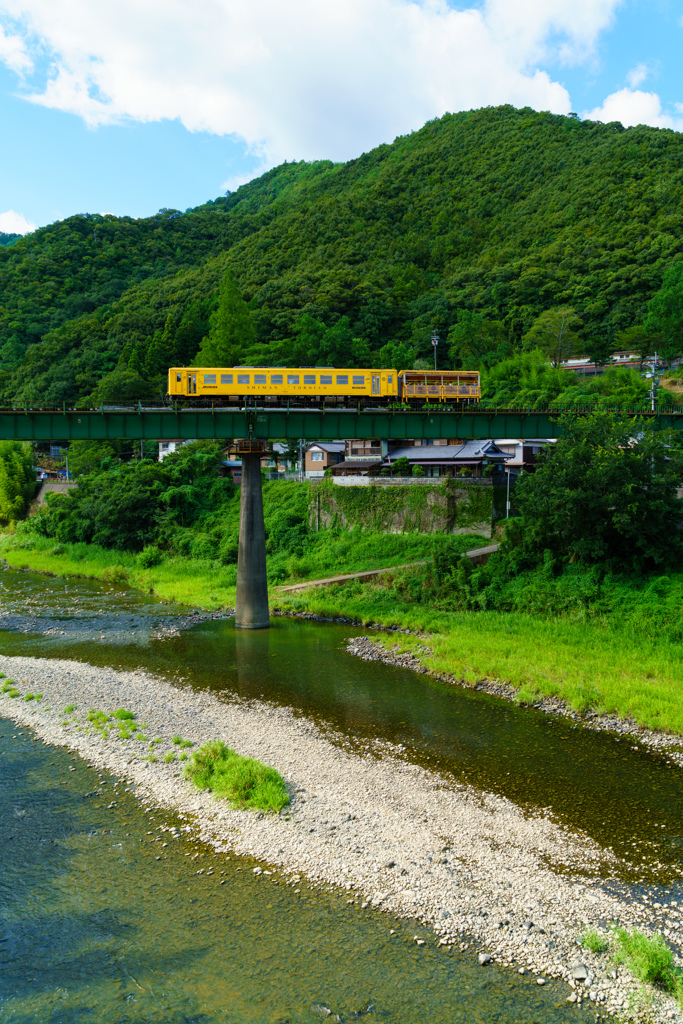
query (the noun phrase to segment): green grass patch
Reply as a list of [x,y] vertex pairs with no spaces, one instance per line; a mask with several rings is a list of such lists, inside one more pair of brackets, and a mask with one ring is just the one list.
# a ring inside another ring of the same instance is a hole
[[0,693],[7,693],[11,690],[15,689],[15,681],[12,679],[5,679],[0,689]]
[[179,757],[179,761],[183,762],[188,760],[188,756],[187,753],[181,753]]
[[169,751],[164,755],[163,759],[164,763],[171,763],[175,761],[175,752]]
[[20,696],[20,691],[17,689],[9,689],[7,692],[7,696],[10,698],[16,698]]
[[69,715],[76,711],[76,705],[70,704],[66,706],[64,710],[64,714]]
[[606,937],[598,932],[596,929],[586,929],[581,938],[582,947],[596,954],[605,952],[608,948],[609,944]]
[[136,716],[133,712],[122,708],[113,712],[112,717],[120,721],[125,722],[131,722],[135,720]]
[[265,765],[255,759],[242,757],[221,741],[215,740],[205,744],[193,753],[184,773],[184,777],[194,783],[197,788],[209,790],[219,797],[225,798],[236,807],[267,811],[278,811],[290,801],[281,775],[273,768]]
[[189,748],[194,745],[193,741],[188,740],[184,740],[180,735],[175,735],[172,739],[172,743],[177,746],[181,748]]
[[683,973],[675,964],[673,954],[660,934],[650,937],[636,929],[630,932],[618,927],[614,933],[616,942],[615,963],[626,965],[639,980],[655,985],[674,995],[681,1001],[683,997]]
[[35,700],[35,696],[36,695],[31,692],[27,692],[24,697],[25,702],[29,702]]

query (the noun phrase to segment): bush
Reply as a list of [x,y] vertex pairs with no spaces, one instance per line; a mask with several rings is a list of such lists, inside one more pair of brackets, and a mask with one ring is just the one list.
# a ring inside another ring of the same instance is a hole
[[102,573],[102,577],[106,582],[115,583],[124,583],[128,581],[128,570],[123,566],[119,565],[115,565],[106,568]]
[[653,984],[680,997],[683,990],[681,971],[675,965],[673,955],[660,933],[650,937],[635,929],[631,932],[619,928],[614,931],[618,949],[615,954],[615,963],[625,963],[639,980]]
[[254,759],[242,757],[220,740],[214,740],[205,744],[192,754],[191,759],[184,771],[184,777],[200,789],[205,789],[230,801],[234,806],[267,811],[277,811],[290,802],[283,779],[276,770]]
[[140,553],[137,557],[137,563],[142,568],[151,568],[157,565],[162,561],[163,555],[160,549],[155,545],[147,545]]

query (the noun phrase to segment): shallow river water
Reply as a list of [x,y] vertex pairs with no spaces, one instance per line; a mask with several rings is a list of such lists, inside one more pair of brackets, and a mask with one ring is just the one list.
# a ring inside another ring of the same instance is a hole
[[[346,1021],[366,1016],[404,1024],[420,1021],[554,1022],[571,1019],[564,986],[539,988],[523,977],[477,965],[471,951],[461,954],[412,943],[421,926],[348,905],[345,894],[287,887],[277,876],[253,878],[248,861],[217,855],[181,834],[161,850],[156,826],[177,824],[168,815],[145,813],[123,786],[61,750],[43,745],[0,719],[0,1023],[9,1022],[269,1022],[320,1021],[313,1005],[322,1004]],[[482,695],[436,685],[408,671],[360,661],[345,653],[343,639],[360,630],[277,618],[269,632],[238,633],[230,620],[201,621],[187,629],[187,612],[117,587],[8,570],[0,574],[0,650],[3,654],[69,658],[126,669],[144,667],[188,687],[216,689],[237,699],[261,698],[294,708],[356,743],[381,738],[403,744],[406,756],[531,805],[545,807],[626,855],[641,854],[675,864],[683,837],[679,770],[633,745]],[[215,876],[197,875],[197,863],[215,865]],[[116,791],[117,808],[106,809]],[[102,788],[101,798],[83,797]]]

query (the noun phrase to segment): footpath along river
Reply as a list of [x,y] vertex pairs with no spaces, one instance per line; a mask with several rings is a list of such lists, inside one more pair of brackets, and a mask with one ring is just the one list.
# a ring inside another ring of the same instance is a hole
[[[292,888],[277,872],[268,880],[252,875],[249,859],[217,855],[169,811],[145,812],[127,785],[58,749],[32,740],[28,730],[0,722],[2,906],[0,1021],[300,1021],[320,1019],[328,1008],[345,1021],[366,1010],[388,1021],[562,1021],[574,1018],[564,983],[530,984],[529,978],[492,966],[482,971],[472,952],[415,945],[414,938],[427,930],[348,903],[345,893]],[[269,633],[236,633],[231,620],[196,621],[186,609],[170,607],[125,589],[84,580],[61,580],[10,569],[0,575],[0,654],[10,658],[64,659],[126,671],[141,669],[171,683],[180,693],[214,693],[238,706],[265,701],[314,722],[341,750],[371,750],[379,759],[388,740],[393,756],[531,808],[549,808],[556,820],[615,853],[611,891],[636,893],[647,902],[675,906],[681,894],[677,879],[683,831],[679,769],[639,746],[479,694],[440,686],[403,669],[356,660],[346,652],[344,640],[360,629],[279,619]],[[161,863],[152,855],[161,825],[171,828]],[[83,794],[114,791],[116,807]],[[196,858],[216,867],[212,876],[196,875]]]

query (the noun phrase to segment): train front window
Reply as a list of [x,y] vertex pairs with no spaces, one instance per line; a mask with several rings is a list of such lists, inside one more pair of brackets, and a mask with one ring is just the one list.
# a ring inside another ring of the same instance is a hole
[[299,385],[300,379],[299,375],[288,375],[287,382],[288,386],[295,385]]
[[304,385],[315,385],[316,381],[315,375],[304,375]]
[[177,383],[181,383],[182,377],[183,376],[179,373],[176,374],[176,379]]
[[250,375],[238,375],[237,382],[240,385],[249,385],[250,381]]
[[326,385],[332,385],[332,375],[320,375],[320,382],[321,386]]

